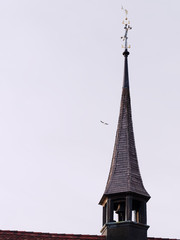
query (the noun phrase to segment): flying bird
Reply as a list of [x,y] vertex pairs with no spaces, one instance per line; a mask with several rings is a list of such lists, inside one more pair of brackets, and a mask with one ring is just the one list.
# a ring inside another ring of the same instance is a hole
[[109,124],[100,120],[101,123],[105,125],[109,125]]

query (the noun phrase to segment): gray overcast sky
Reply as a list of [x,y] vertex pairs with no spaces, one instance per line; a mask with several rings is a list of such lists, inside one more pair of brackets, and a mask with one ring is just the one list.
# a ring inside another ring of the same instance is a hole
[[[171,237],[180,238],[179,226],[180,206],[180,154],[179,150],[180,132],[180,97],[179,93],[180,85],[180,27],[180,0],[153,0],[149,1],[139,0],[39,0],[0,0],[0,7],[0,167],[0,186],[1,190],[0,205],[0,229],[69,233],[99,234],[101,227],[101,208],[98,203],[103,193],[109,170],[112,154],[119,111],[123,72],[123,58],[120,38],[123,33],[122,21],[125,15],[121,10],[121,4],[129,10],[129,16],[133,29],[129,34],[129,42],[132,46],[129,58],[129,69],[134,127],[137,150],[140,168],[145,187],[152,197],[148,205],[148,223],[150,227],[148,235],[156,237]],[[109,126],[101,125],[100,120],[108,122]]]

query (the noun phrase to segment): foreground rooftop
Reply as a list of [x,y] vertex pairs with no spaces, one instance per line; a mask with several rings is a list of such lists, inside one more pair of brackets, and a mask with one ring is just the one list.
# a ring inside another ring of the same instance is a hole
[[[105,240],[106,238],[106,236],[98,235],[90,235],[72,234],[66,234],[48,233],[34,232],[16,231],[10,231],[0,230],[0,240],[53,240],[51,239],[56,240]],[[148,237],[147,240],[177,240],[179,239],[159,238]]]

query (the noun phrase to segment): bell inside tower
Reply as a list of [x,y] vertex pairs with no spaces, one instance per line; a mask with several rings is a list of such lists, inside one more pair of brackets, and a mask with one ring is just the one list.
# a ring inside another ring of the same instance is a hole
[[121,202],[114,204],[115,210],[116,208],[115,212],[118,216],[118,222],[125,221],[125,201],[121,201]]

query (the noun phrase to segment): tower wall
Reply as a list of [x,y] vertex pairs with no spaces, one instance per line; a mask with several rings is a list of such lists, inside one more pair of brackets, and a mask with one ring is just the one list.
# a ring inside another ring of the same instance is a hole
[[107,240],[147,240],[147,231],[149,227],[149,226],[146,225],[133,222],[127,222],[115,223],[111,222],[113,223],[108,223],[105,225],[104,226],[101,231],[102,235],[105,235]]

